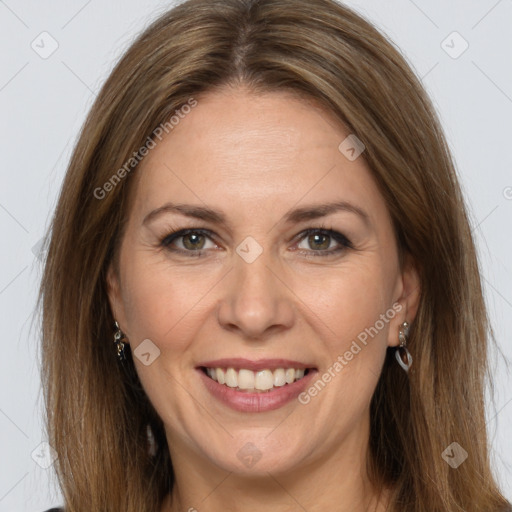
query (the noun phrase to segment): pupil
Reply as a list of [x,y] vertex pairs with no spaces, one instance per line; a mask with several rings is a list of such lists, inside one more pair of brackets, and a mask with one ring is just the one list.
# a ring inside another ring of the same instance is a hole
[[[319,234],[315,234],[310,236],[310,240],[313,239],[313,244],[316,244],[317,248],[326,249],[328,248],[329,244],[328,239],[329,239],[328,235]],[[323,238],[324,239],[324,244],[320,243],[320,244],[317,243],[319,238]]]
[[[191,233],[191,234],[186,235],[183,240],[184,241],[184,245],[186,248],[193,249],[201,248],[203,246],[199,247],[197,245],[198,239],[202,236],[195,233]],[[188,243],[190,239],[196,239],[190,243]]]

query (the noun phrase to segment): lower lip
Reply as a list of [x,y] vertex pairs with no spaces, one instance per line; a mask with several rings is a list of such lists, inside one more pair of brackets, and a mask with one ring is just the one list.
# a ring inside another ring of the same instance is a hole
[[245,412],[264,412],[277,409],[297,398],[300,394],[309,384],[313,377],[318,371],[309,369],[309,373],[299,380],[281,387],[275,388],[271,391],[254,393],[242,391],[238,391],[234,388],[230,388],[215,381],[205,374],[202,369],[197,369],[207,388],[214,397],[236,411]]

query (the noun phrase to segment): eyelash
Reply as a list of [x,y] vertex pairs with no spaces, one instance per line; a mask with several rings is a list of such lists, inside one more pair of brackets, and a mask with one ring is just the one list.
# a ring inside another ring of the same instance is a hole
[[[323,226],[316,228],[311,228],[303,231],[297,237],[297,244],[309,236],[314,234],[318,234],[331,237],[342,246],[335,249],[315,251],[313,250],[309,251],[312,257],[325,257],[340,253],[348,249],[355,249],[350,240],[343,234],[328,228]],[[203,257],[209,249],[197,250],[198,251],[170,248],[170,244],[176,240],[192,233],[202,235],[212,239],[213,234],[210,230],[199,228],[190,228],[186,229],[182,229],[170,232],[160,240],[160,245],[171,252],[185,254],[190,257]]]

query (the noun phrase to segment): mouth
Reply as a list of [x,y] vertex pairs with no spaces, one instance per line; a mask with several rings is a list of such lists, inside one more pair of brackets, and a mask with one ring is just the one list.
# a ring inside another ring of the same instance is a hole
[[278,409],[295,401],[302,391],[310,385],[318,371],[314,365],[286,359],[261,359],[256,361],[242,358],[228,358],[202,362],[196,369],[207,391],[219,402],[238,412],[249,413],[262,413]]
[[312,367],[310,368],[281,366],[273,369],[270,367],[257,370],[253,370],[248,368],[229,366],[200,366],[199,368],[207,377],[221,385],[239,392],[254,393],[268,393],[292,384],[301,380],[316,369]]

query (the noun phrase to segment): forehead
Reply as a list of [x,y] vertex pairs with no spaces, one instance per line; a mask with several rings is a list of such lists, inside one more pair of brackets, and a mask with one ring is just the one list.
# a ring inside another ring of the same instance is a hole
[[133,208],[140,215],[169,201],[202,203],[225,210],[236,209],[238,217],[281,211],[281,205],[290,206],[303,200],[307,202],[329,201],[352,198],[361,202],[372,202],[377,210],[385,207],[364,159],[348,160],[337,147],[350,134],[334,116],[317,104],[283,91],[260,94],[255,94],[243,89],[226,89],[197,97],[197,103],[144,159],[137,170],[137,182]]

